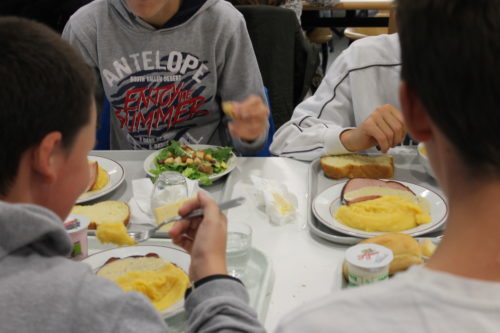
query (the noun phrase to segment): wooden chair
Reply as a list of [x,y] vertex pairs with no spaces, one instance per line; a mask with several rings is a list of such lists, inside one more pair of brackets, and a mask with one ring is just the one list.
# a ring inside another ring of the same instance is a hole
[[394,7],[389,11],[380,11],[374,16],[379,17],[389,17],[389,27],[347,27],[344,31],[344,35],[352,41],[363,38],[369,36],[376,36],[382,34],[389,34],[397,32],[396,24],[395,19],[395,9]]
[[331,28],[327,27],[316,27],[307,34],[308,39],[313,43],[321,45],[322,58],[321,63],[324,74],[328,63],[329,43],[333,40],[333,32]]

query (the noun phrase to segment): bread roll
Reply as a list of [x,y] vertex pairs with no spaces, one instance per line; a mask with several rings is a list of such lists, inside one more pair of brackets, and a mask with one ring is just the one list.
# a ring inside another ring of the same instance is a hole
[[389,155],[370,156],[357,154],[345,154],[347,155],[325,156],[320,159],[320,164],[324,172],[327,177],[336,179],[343,178],[392,178],[394,173],[393,157]]
[[74,206],[71,212],[71,214],[83,215],[88,217],[90,220],[89,229],[96,229],[97,225],[108,222],[120,222],[127,226],[130,216],[130,210],[128,204],[123,202],[117,201],[103,201],[93,205],[89,205],[85,206],[79,205]]
[[[417,240],[407,234],[399,233],[387,233],[375,237],[363,240],[358,244],[370,243],[379,244],[392,250],[394,258],[389,267],[389,274],[391,275],[407,269],[413,265],[420,265],[423,263],[422,256],[422,249]],[[343,270],[344,277],[347,278],[347,271],[348,267],[347,262],[344,261]]]

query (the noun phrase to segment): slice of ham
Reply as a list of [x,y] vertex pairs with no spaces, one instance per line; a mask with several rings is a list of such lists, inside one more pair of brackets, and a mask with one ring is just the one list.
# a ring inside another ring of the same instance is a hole
[[346,182],[341,192],[341,200],[342,204],[350,204],[363,201],[376,199],[382,197],[376,190],[371,193],[365,193],[365,195],[356,197],[355,198],[345,199],[349,192],[357,191],[366,188],[370,188],[375,189],[380,187],[384,187],[402,191],[408,191],[412,194],[415,195],[411,189],[404,185],[398,182],[394,181],[385,181],[377,179],[357,178],[353,178]]

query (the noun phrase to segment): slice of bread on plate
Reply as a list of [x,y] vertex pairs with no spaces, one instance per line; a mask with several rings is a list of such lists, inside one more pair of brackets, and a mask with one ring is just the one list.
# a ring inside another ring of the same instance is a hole
[[372,156],[357,154],[347,154],[343,155],[339,155],[325,156],[320,159],[320,164],[326,176],[333,179],[348,178],[392,178],[394,173],[394,166],[393,157],[390,155],[382,155]]
[[90,205],[77,205],[73,207],[71,214],[74,214],[86,216],[90,219],[89,229],[96,229],[97,225],[108,222],[121,222],[125,225],[127,225],[129,221],[130,215],[130,210],[128,204],[124,202],[118,201],[105,201]]
[[132,256],[134,257],[129,257],[111,261],[102,266],[96,273],[97,276],[105,277],[109,279],[114,281],[120,277],[130,272],[139,271],[155,271],[159,270],[169,263],[162,258],[151,256]]

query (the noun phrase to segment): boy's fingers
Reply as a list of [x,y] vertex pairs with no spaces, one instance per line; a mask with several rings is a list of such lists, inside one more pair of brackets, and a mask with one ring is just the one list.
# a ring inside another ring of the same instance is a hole
[[184,216],[188,214],[192,211],[196,209],[200,208],[200,204],[197,199],[198,198],[193,198],[183,203],[179,210],[179,215]]

